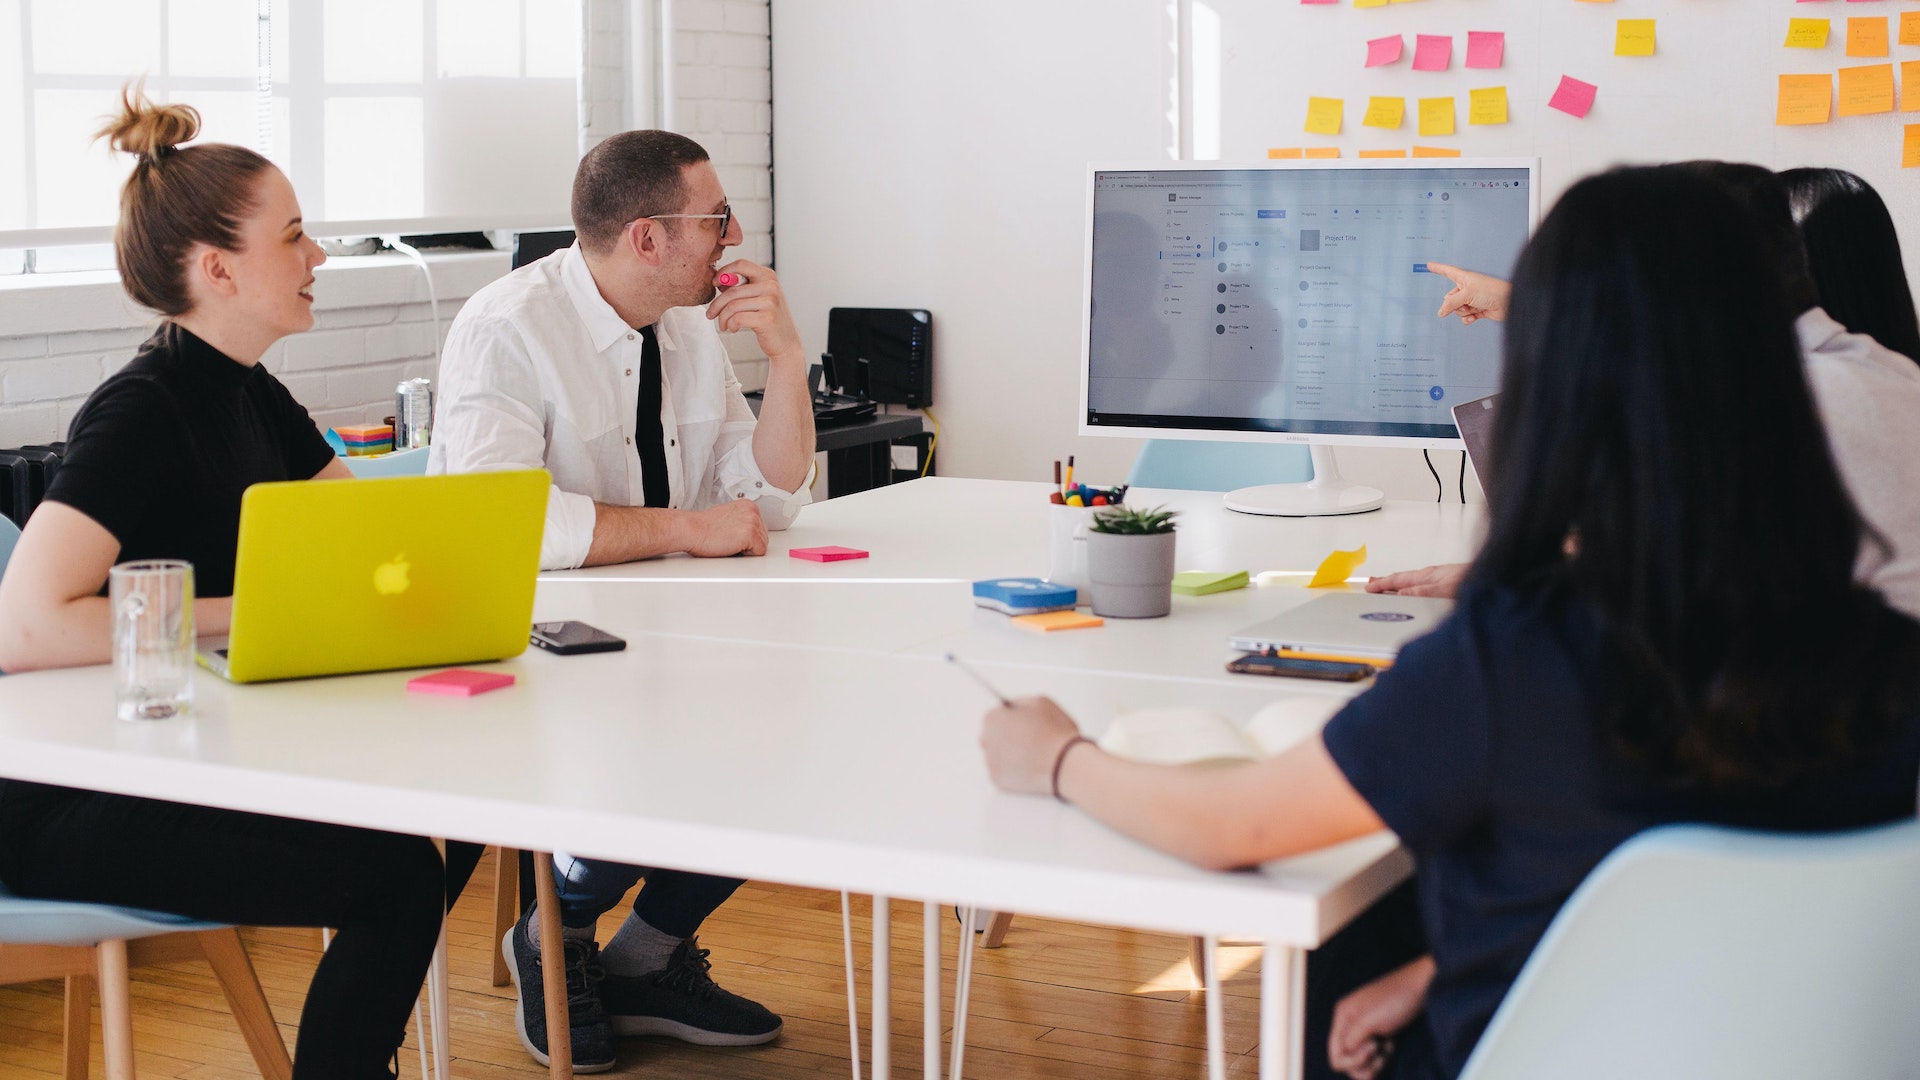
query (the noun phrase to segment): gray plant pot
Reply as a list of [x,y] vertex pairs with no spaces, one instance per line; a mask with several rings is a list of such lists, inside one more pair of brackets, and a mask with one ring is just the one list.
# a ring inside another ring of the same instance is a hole
[[1145,535],[1109,534],[1095,531],[1088,533],[1088,569],[1090,601],[1093,614],[1105,617],[1138,618],[1166,616],[1170,612],[1177,532]]

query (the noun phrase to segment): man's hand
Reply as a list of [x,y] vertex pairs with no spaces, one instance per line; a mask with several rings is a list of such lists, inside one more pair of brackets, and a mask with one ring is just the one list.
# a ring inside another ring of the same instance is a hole
[[715,271],[717,288],[719,274],[733,274],[743,278],[745,283],[722,289],[707,307],[706,314],[722,332],[751,331],[763,352],[775,363],[805,360],[801,339],[776,274],[773,270],[745,260],[736,260]]
[[757,506],[751,499],[736,499],[709,509],[690,513],[687,518],[687,537],[683,550],[698,557],[726,557],[742,554],[762,556],[767,552],[768,530]]
[[981,741],[990,775],[997,786],[1008,792],[1046,795],[1052,792],[1053,769],[1063,746],[1080,733],[1074,721],[1049,697],[1030,697],[1015,700],[1011,705],[993,708],[984,717]]
[[1430,272],[1441,274],[1450,280],[1453,287],[1445,296],[1438,312],[1439,318],[1458,313],[1463,324],[1470,324],[1482,318],[1500,321],[1506,320],[1511,287],[1508,282],[1489,275],[1430,260],[1426,265]]
[[1456,595],[1468,569],[1468,564],[1443,564],[1371,578],[1365,584],[1366,592],[1396,594],[1405,596],[1451,598]]
[[1416,1019],[1424,1007],[1427,991],[1434,974],[1434,962],[1430,956],[1421,958],[1349,994],[1336,1004],[1329,1037],[1328,1055],[1331,1068],[1357,1080],[1374,1080],[1391,1056],[1392,1038]]

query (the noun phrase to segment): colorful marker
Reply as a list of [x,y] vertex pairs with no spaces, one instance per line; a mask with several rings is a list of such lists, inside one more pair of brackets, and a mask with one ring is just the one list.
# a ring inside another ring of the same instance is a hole
[[745,279],[742,275],[731,272],[719,273],[716,280],[719,287],[726,288],[734,287],[744,283]]

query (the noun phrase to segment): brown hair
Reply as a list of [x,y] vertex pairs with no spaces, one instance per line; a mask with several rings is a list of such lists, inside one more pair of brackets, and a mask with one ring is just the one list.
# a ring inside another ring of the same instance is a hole
[[195,244],[204,243],[223,250],[238,250],[240,221],[255,207],[254,181],[272,163],[251,149],[225,144],[204,144],[180,149],[177,145],[195,138],[200,127],[200,113],[188,105],[154,105],[138,83],[123,87],[121,112],[96,133],[118,151],[134,154],[138,159],[123,189],[114,240],[117,265],[124,287],[136,302],[169,316],[181,316],[193,306],[187,288],[187,254]]
[[621,133],[605,139],[583,156],[576,171],[571,200],[571,216],[582,248],[597,253],[611,249],[628,223],[640,217],[678,211],[688,194],[682,171],[688,166],[709,160],[709,154],[697,143],[683,135],[661,130],[641,130]]

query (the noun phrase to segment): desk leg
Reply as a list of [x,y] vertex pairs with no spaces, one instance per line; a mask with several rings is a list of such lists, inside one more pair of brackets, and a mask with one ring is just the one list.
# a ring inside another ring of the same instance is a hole
[[942,1072],[941,1049],[943,1022],[940,981],[942,970],[941,943],[941,904],[927,900],[924,905],[923,928],[923,1040],[923,1075],[926,1080],[940,1080]]
[[1218,937],[1206,936],[1203,946],[1204,957],[1203,974],[1205,1001],[1205,1026],[1207,1042],[1207,1064],[1209,1080],[1225,1080],[1224,1033],[1224,1004],[1220,990]]
[[890,1080],[890,899],[877,894],[872,897],[872,1020],[871,1077],[875,1080]]
[[1263,952],[1259,1050],[1259,1080],[1300,1080],[1303,1074],[1305,985],[1305,951],[1275,941],[1267,941]]
[[570,1080],[573,1076],[570,1040],[570,1026],[565,975],[564,936],[550,852],[535,852],[533,858],[537,909],[540,929],[540,949],[547,1022],[550,1076],[556,1080]]

